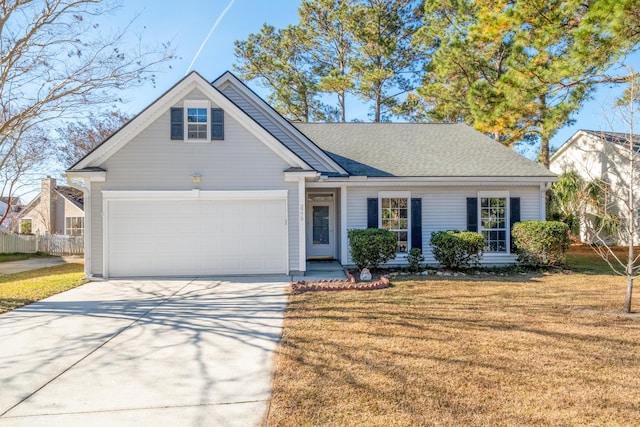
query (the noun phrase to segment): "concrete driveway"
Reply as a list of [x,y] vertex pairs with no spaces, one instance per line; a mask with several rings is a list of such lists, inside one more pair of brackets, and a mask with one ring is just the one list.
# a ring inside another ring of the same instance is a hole
[[64,425],[249,426],[261,423],[269,402],[276,349],[280,341],[288,278],[245,278],[227,279],[138,280],[94,282],[0,316],[0,426]]

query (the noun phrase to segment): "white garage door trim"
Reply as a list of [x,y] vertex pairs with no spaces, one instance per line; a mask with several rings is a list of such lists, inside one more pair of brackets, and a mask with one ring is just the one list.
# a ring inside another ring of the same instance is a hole
[[288,190],[260,190],[238,191],[203,191],[195,189],[186,191],[118,191],[108,190],[102,191],[103,203],[103,277],[108,279],[110,270],[109,265],[109,256],[110,252],[109,243],[109,213],[110,203],[114,201],[176,201],[185,200],[189,201],[204,200],[214,200],[218,201],[229,200],[279,200],[284,201],[285,239],[285,265],[288,270],[289,266],[289,246],[288,211],[287,206]]

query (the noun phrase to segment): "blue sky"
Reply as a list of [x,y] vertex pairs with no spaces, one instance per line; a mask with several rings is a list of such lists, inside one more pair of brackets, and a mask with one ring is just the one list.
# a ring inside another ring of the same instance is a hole
[[[170,41],[179,59],[171,62],[171,70],[167,66],[158,76],[156,87],[147,86],[130,91],[127,97],[132,100],[121,108],[133,115],[141,110],[184,76],[202,43],[218,18],[231,0],[183,0],[177,7],[175,2],[152,0],[127,0],[124,6],[111,16],[107,25],[122,27],[136,15],[133,30],[141,33],[143,41],[149,43]],[[249,34],[259,31],[265,22],[279,28],[297,22],[298,0],[235,0],[196,59],[193,68],[209,80],[213,80],[227,70],[231,70],[235,61],[233,41],[246,39]],[[562,128],[552,140],[552,147],[558,147],[579,129],[611,130],[603,111],[609,108],[618,91],[603,87],[598,89],[593,100],[587,103],[575,117],[576,124]],[[636,54],[628,62],[640,71],[640,55]],[[248,84],[261,92],[254,83]],[[366,111],[362,110],[361,118],[366,116]]]

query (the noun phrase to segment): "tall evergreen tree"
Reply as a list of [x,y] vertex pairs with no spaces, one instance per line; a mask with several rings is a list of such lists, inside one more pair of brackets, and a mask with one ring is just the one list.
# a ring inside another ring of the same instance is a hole
[[354,60],[353,41],[353,36],[349,28],[349,23],[352,18],[352,12],[347,0],[307,0],[302,3],[299,9],[300,27],[310,39],[309,56],[311,60],[310,65],[315,75],[319,76],[318,87],[319,92],[337,95],[339,120],[345,123],[346,119],[346,100],[347,94],[353,91],[355,85],[352,65]]
[[[436,51],[421,93],[434,104],[433,114],[440,115],[449,120],[464,120],[508,145],[521,140],[533,140],[540,144],[539,160],[548,168],[549,142],[558,129],[569,122],[572,113],[579,109],[599,83],[623,81],[605,73],[619,57],[636,48],[640,39],[637,0],[622,0],[618,2],[607,0],[498,0],[481,4],[470,0],[436,0],[426,4],[426,23],[421,35],[424,42]],[[453,101],[447,96],[435,97],[438,92],[465,95]]]
[[401,93],[408,93],[416,87],[425,64],[423,51],[415,47],[412,40],[420,27],[423,13],[422,2],[413,0],[364,0],[354,4],[354,18],[352,24],[356,48],[354,67],[357,78],[357,92],[363,100],[372,101],[373,121],[380,122],[383,118],[383,109],[391,110],[397,101],[396,96]]
[[306,122],[323,118],[323,105],[318,99],[318,80],[309,67],[310,58],[308,53],[310,42],[308,35],[297,26],[289,26],[284,29],[278,30],[271,26],[265,24],[259,33],[250,35],[246,41],[236,41],[235,45],[236,57],[240,58],[240,63],[235,65],[235,69],[240,73],[242,78],[248,80],[257,79],[262,85],[270,90],[268,98],[274,108],[292,120]]
[[[414,34],[419,29],[423,12],[421,0],[304,0],[299,8],[300,22],[283,30],[277,30],[266,24],[258,34],[253,34],[245,41],[236,41],[237,71],[247,80],[258,79],[262,85],[270,89],[270,99],[278,111],[293,120],[347,120],[346,98],[350,94],[355,94],[372,107],[374,121],[382,121],[384,113],[391,114],[398,97],[410,93],[420,82],[419,78],[424,67],[424,55],[413,43]],[[324,94],[337,94],[337,104],[328,104]],[[403,114],[402,110],[395,110],[395,114]]]

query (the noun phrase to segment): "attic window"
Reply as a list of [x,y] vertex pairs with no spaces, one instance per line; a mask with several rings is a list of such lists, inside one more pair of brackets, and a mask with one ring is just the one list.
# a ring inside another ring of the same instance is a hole
[[185,116],[185,141],[210,141],[210,105],[208,101],[187,101],[184,108]]
[[220,108],[210,108],[210,101],[184,101],[184,107],[172,107],[170,116],[171,136],[171,140],[182,140],[192,142],[206,142],[212,140],[224,140],[224,111]]

